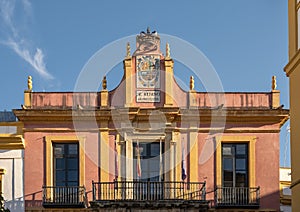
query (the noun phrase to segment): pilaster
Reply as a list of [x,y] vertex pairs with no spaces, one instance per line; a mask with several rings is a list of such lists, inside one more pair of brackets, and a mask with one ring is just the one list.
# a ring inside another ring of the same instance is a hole
[[189,93],[189,100],[188,104],[189,108],[193,108],[197,107],[197,103],[196,98],[197,92],[195,90],[191,90],[187,93]]
[[26,90],[24,92],[24,106],[27,107],[31,107],[31,101],[32,91]]
[[100,147],[100,181],[103,182],[109,182],[109,172],[110,174],[109,165],[109,154],[110,150],[109,145],[109,141],[108,122],[101,122],[100,125],[99,131]]
[[192,123],[194,124],[190,126],[189,133],[189,140],[188,138],[189,143],[188,148],[189,146],[189,181],[192,182],[198,182],[198,156],[199,158],[198,151],[198,133],[196,125],[196,123]]
[[178,132],[176,132],[174,136],[174,141],[176,141],[175,148],[175,166],[176,164],[175,171],[175,181],[180,182],[182,179],[182,175],[181,177],[182,171],[182,143],[180,139],[180,133]]
[[271,99],[272,97],[272,108],[278,108],[280,105],[280,91],[278,90],[272,90],[271,95],[272,95]]
[[133,180],[133,144],[132,139],[127,138],[127,135],[125,138],[125,150],[126,158],[125,156],[126,166],[126,180],[129,181]]
[[28,76],[27,85],[28,89],[24,91],[24,107],[27,108],[27,107],[31,107],[31,103],[32,89],[32,77],[30,76]]
[[120,169],[121,165],[121,148],[122,142],[120,142],[120,135],[118,132],[116,135],[115,142],[115,146],[116,150],[115,148],[116,153],[114,154],[116,154],[115,159],[116,161],[115,162],[117,166],[117,167],[114,168],[118,170],[116,170],[114,171],[118,173],[118,176],[115,177],[115,180],[120,181],[121,177],[121,173]]
[[173,72],[174,61],[172,59],[168,58],[166,58],[164,62],[165,62],[165,101],[164,106],[167,107],[172,106],[173,104]]
[[167,181],[172,181],[173,177],[172,175],[173,173],[173,169],[172,164],[173,158],[172,160],[173,155],[172,152],[173,154],[171,147],[172,149],[171,142],[171,133],[169,132],[167,132],[165,138],[164,146],[165,150],[163,155],[164,155],[165,162],[164,165],[165,171],[163,171],[164,175],[164,180]]
[[272,100],[272,108],[278,108],[280,105],[280,91],[276,89],[277,87],[277,85],[276,76],[272,76],[272,92],[271,90],[272,98],[271,96]]
[[177,132],[172,131],[172,137],[170,141],[170,165],[171,169],[170,170],[170,180],[173,181],[180,181],[181,166],[180,157],[181,152],[179,148],[178,150],[179,136],[178,138],[179,133]]
[[102,107],[106,107],[110,106],[108,104],[108,90],[104,90],[100,91],[100,106]]
[[126,57],[126,59],[124,59],[123,64],[124,65],[125,81],[122,83],[125,83],[125,107],[130,107],[132,106],[133,96],[133,87],[134,81],[133,83],[132,68],[132,57]]

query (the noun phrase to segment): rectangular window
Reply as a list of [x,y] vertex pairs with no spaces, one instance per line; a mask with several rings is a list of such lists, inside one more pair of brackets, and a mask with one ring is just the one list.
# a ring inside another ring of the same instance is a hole
[[248,144],[240,143],[236,144],[226,143],[227,144],[222,144],[222,165],[223,187],[248,187]]
[[[162,157],[163,151],[163,142],[140,142],[138,143],[133,143],[133,147],[134,165],[133,169],[134,173],[134,177],[139,181],[134,184],[134,198],[142,200],[146,200],[148,198],[159,200],[163,197],[163,184],[159,182],[163,180],[163,161]],[[153,182],[150,185],[149,182]]]
[[[162,157],[160,157],[160,151],[162,155],[163,153],[163,145],[158,142],[146,143],[141,143],[141,141],[138,145],[140,146],[137,148],[137,143],[133,143],[133,145],[134,165],[133,169],[135,178],[144,181],[159,181],[163,176],[158,177],[160,176],[158,175],[163,174],[159,171],[164,167],[160,167],[164,165],[163,164]],[[138,149],[139,149],[140,158],[141,172],[141,177],[138,177],[137,174],[138,153]]]
[[79,152],[78,143],[53,143],[53,171],[54,181],[53,185],[56,186],[79,186]]
[[216,176],[217,188],[215,192],[216,207],[230,207],[259,206],[259,187],[256,187],[255,180],[255,148],[256,136],[240,136],[224,135],[220,137],[216,137],[216,141],[222,144],[217,146],[216,153]]
[[43,207],[64,207],[68,206],[75,207],[85,207],[85,201],[84,182],[84,163],[85,165],[84,149],[85,137],[69,135],[57,135],[55,136],[45,136],[46,145],[45,162],[46,167],[45,172],[46,178],[46,182],[43,188]]

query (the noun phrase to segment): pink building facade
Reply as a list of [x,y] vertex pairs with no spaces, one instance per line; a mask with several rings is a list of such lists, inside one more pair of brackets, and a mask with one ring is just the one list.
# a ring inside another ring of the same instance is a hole
[[[279,135],[281,126],[287,121],[289,111],[281,108],[279,98],[280,92],[276,88],[276,83],[273,78],[272,90],[268,92],[200,92],[194,91],[194,79],[190,77],[189,90],[185,91],[177,84],[173,72],[174,64],[168,44],[164,55],[160,50],[160,37],[154,32],[147,31],[137,35],[137,50],[131,56],[129,44],[127,48],[127,55],[124,60],[124,75],[121,82],[114,90],[108,91],[106,77],[102,81],[102,90],[95,92],[33,92],[30,79],[25,94],[24,108],[14,110],[15,114],[24,125],[25,152],[24,171],[25,211],[42,210],[51,210],[55,208],[78,208],[82,210],[109,208],[135,208],[144,209],[148,207],[161,210],[168,208],[181,209],[187,207],[205,212],[209,208],[222,211],[234,209],[257,211],[278,211],[280,202],[279,186]],[[146,51],[144,45],[151,45],[151,49]]]

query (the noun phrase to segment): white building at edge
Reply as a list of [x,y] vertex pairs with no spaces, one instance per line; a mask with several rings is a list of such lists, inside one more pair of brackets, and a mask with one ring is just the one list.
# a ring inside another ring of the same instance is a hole
[[280,211],[283,212],[290,212],[292,211],[291,202],[291,187],[290,189],[291,183],[291,168],[280,167]]
[[16,121],[16,119],[13,113],[4,111],[5,112],[0,112],[0,191],[2,194],[5,201],[5,208],[7,208],[12,212],[20,212],[24,211],[24,186],[23,182],[24,156],[24,140],[21,132],[22,128],[22,124]]

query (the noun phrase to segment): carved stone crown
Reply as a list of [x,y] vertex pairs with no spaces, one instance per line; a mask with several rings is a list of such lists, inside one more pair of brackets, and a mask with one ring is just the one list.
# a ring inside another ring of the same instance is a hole
[[162,54],[160,51],[160,38],[156,31],[154,31],[150,32],[150,28],[148,27],[146,32],[142,31],[136,38],[136,50],[133,55],[136,56],[136,55],[147,54]]

